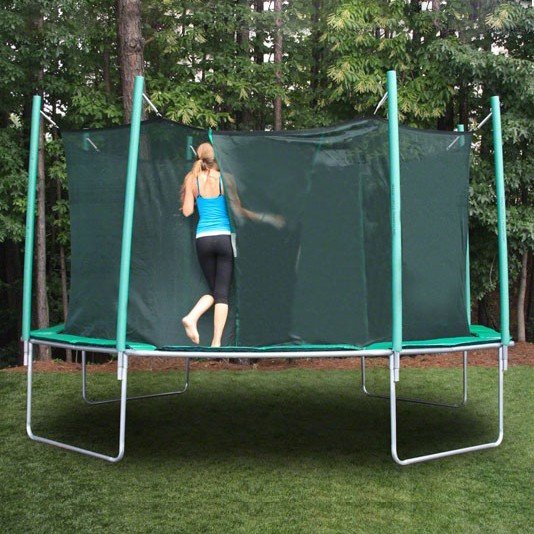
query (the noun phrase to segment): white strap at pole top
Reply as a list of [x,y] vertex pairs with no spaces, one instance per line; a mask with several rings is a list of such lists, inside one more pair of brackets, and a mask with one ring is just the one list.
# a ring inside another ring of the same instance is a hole
[[386,92],[381,99],[375,109],[373,115],[376,115],[377,112],[384,103],[386,100],[388,96],[388,93]]
[[490,112],[480,123],[477,127],[476,130],[477,130],[483,127],[486,122],[492,117],[492,112]]
[[159,117],[162,117],[161,113],[159,111],[153,103],[148,97],[145,93],[143,93],[143,97],[149,105],[156,113]]
[[41,110],[40,111],[41,115],[51,124],[56,128],[59,129],[58,125],[52,120],[53,119]]

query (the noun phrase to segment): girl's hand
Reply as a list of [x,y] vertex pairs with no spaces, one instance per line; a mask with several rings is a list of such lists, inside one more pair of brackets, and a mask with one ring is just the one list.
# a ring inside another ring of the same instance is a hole
[[286,223],[285,218],[280,215],[264,213],[260,218],[260,221],[270,225],[279,230],[283,228]]

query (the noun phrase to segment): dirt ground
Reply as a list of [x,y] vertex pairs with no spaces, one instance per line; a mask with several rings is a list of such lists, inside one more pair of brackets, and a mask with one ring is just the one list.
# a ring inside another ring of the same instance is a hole
[[[226,360],[192,360],[191,365],[191,370],[206,370],[210,371],[227,370],[249,371],[254,370],[282,370],[294,368],[321,369],[353,369],[359,365],[359,358],[274,358],[257,360],[250,365],[245,365]],[[402,357],[402,367],[460,367],[462,362],[462,353],[445,353],[412,357],[413,356]],[[183,368],[183,358],[148,357],[131,357],[129,361],[129,371],[170,371]],[[534,365],[534,343],[518,343],[509,349],[509,365]],[[38,372],[78,372],[81,368],[80,363],[69,363],[59,360],[53,360],[48,362],[35,362],[34,369]],[[469,351],[469,365],[486,366],[497,366],[497,349]],[[116,362],[111,360],[105,363],[88,364],[88,372],[116,372]],[[388,358],[374,357],[366,359],[368,366],[388,366]],[[25,366],[7,368],[4,372],[25,372]]]

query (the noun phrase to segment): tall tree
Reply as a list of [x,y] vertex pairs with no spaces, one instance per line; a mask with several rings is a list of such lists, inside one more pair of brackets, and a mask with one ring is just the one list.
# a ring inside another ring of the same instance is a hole
[[[37,194],[36,248],[36,306],[37,328],[45,328],[49,326],[49,310],[47,286],[47,257],[46,253],[47,249],[46,238],[46,189],[44,148],[45,144],[44,131],[44,127],[42,124],[39,139]],[[40,345],[39,350],[40,360],[51,360],[51,355],[50,346]]]
[[282,24],[282,0],[274,0],[275,22],[274,52],[275,78],[279,91],[276,95],[274,101],[274,130],[282,130],[282,98],[281,94],[282,90],[282,67],[283,47]]
[[[46,185],[44,148],[45,146],[44,125],[42,120],[39,136],[37,191],[37,213],[35,234],[36,234],[35,268],[36,274],[35,309],[37,328],[45,328],[49,326],[49,310],[47,286],[47,262],[46,223]],[[36,36],[34,44],[36,51],[44,44],[44,17],[41,5],[37,5],[35,10],[29,10],[29,23]],[[41,54],[36,53],[32,75],[35,82],[35,89],[42,93],[42,84],[44,76],[44,67]],[[39,356],[41,360],[51,360],[51,348],[42,344],[39,348]]]
[[129,123],[131,118],[132,108],[133,88],[135,76],[144,74],[144,43],[141,26],[141,0],[117,0],[117,23],[119,46],[119,61],[121,76],[121,80],[124,115],[124,122]]

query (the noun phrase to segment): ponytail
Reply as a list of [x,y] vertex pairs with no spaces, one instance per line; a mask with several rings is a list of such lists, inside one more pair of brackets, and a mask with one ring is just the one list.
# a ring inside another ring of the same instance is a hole
[[202,170],[202,160],[196,160],[193,165],[189,173],[185,177],[181,187],[180,194],[180,201],[182,206],[183,204],[185,195],[185,191],[188,183],[193,182],[198,179],[199,174]]
[[186,187],[189,182],[197,180],[200,172],[209,170],[210,169],[218,169],[218,166],[216,162],[213,148],[210,143],[205,142],[199,145],[196,152],[198,158],[194,163],[189,173],[185,177],[180,191],[181,205],[183,205]]

